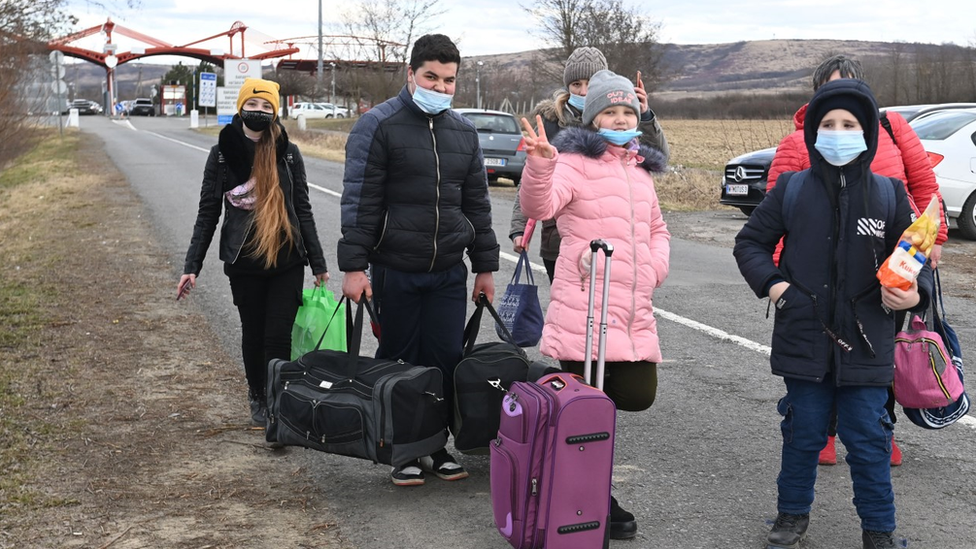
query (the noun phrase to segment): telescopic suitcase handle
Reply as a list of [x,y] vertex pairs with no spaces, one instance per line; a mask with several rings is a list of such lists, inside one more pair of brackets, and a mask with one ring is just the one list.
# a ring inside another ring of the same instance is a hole
[[[605,348],[606,344],[609,289],[613,245],[601,238],[590,242],[590,248],[592,253],[590,269],[590,280],[584,367],[584,381],[599,389],[603,390],[605,363]],[[595,375],[592,375],[592,351],[595,299],[595,283],[597,272],[597,253],[602,249],[605,257],[604,282],[603,286],[597,363]]]

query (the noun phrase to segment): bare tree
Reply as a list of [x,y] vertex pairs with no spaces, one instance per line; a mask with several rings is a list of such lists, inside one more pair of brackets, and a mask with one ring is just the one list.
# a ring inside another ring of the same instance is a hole
[[619,74],[635,79],[637,71],[641,71],[645,86],[650,92],[655,89],[669,76],[662,60],[666,47],[658,41],[661,24],[653,21],[638,8],[627,7],[622,0],[540,0],[530,7],[524,7],[539,23],[541,38],[553,48],[549,51],[549,60],[561,63],[578,47],[590,46],[599,48],[607,58],[609,68]]
[[[3,106],[4,115],[0,117],[0,134],[5,136],[0,142],[0,170],[8,162],[32,146],[36,135],[34,128],[26,119],[27,111],[42,110],[50,111],[46,100],[49,95],[41,81],[32,86],[34,78],[46,68],[46,42],[75,23],[75,17],[63,13],[63,0],[3,0],[0,4],[0,102]],[[39,96],[44,99],[43,104],[29,103],[29,98]]]
[[[374,40],[376,44],[375,63],[371,65],[373,74],[356,80],[360,90],[375,100],[383,100],[396,94],[404,81],[404,69],[394,71],[388,70],[389,64],[398,64],[405,67],[413,41],[429,29],[431,20],[444,12],[439,6],[439,0],[363,0],[344,15],[344,23],[350,34]],[[391,46],[392,42],[400,46]]]

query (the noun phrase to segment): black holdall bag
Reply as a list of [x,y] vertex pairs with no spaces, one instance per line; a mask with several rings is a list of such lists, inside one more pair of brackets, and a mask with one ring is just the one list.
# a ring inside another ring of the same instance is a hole
[[314,449],[328,453],[366,459],[378,463],[399,466],[443,448],[447,441],[447,405],[443,397],[443,374],[438,368],[411,365],[404,362],[360,356],[364,307],[373,318],[372,308],[363,296],[353,321],[350,305],[346,309],[348,351],[318,350],[307,353],[295,361],[271,360],[267,377],[268,417],[266,436],[268,441]]
[[[475,309],[464,330],[464,350],[462,359],[455,368],[454,375],[455,392],[453,433],[455,447],[462,453],[472,455],[488,455],[490,442],[496,438],[499,427],[501,405],[507,391],[514,381],[533,380],[553,371],[560,371],[541,362],[531,362],[522,348],[510,342],[511,338],[494,308],[482,293]],[[506,341],[475,344],[485,308],[489,311]]]

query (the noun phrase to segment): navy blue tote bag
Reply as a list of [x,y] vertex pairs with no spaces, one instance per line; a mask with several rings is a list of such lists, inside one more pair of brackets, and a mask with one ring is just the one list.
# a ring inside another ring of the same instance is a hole
[[[538,288],[535,283],[527,253],[524,249],[521,254],[513,277],[497,309],[498,314],[502,323],[512,336],[510,341],[500,327],[496,325],[496,333],[500,339],[514,344],[520,347],[531,347],[537,345],[541,338],[544,323],[544,319],[538,295]],[[521,282],[523,269],[525,274],[525,283]]]

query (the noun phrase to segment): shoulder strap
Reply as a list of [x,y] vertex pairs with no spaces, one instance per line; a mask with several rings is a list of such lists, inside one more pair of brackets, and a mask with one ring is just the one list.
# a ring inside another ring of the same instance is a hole
[[300,181],[298,174],[295,170],[296,170],[296,165],[293,152],[286,152],[285,157],[286,163],[288,164],[288,168],[289,175],[291,179],[291,184],[294,186],[297,181]]
[[897,141],[895,137],[889,120],[886,113],[881,113],[879,119],[881,125],[886,131],[889,135],[892,141],[896,145],[898,145]]
[[[787,184],[782,205],[782,213],[784,218],[784,222],[788,232],[792,220],[798,195],[806,179],[804,172],[784,172],[784,174],[790,174]],[[781,173],[780,179],[783,177]]]
[[881,196],[886,214],[886,222],[887,226],[891,226],[894,221],[896,207],[895,200],[895,195],[893,187],[894,184],[902,185],[900,181],[877,174],[872,173],[877,187],[879,187]]
[[227,177],[226,175],[227,169],[226,161],[221,151],[218,151],[218,176],[220,181],[220,185],[215,185],[215,197],[219,199],[224,193],[227,182]]

